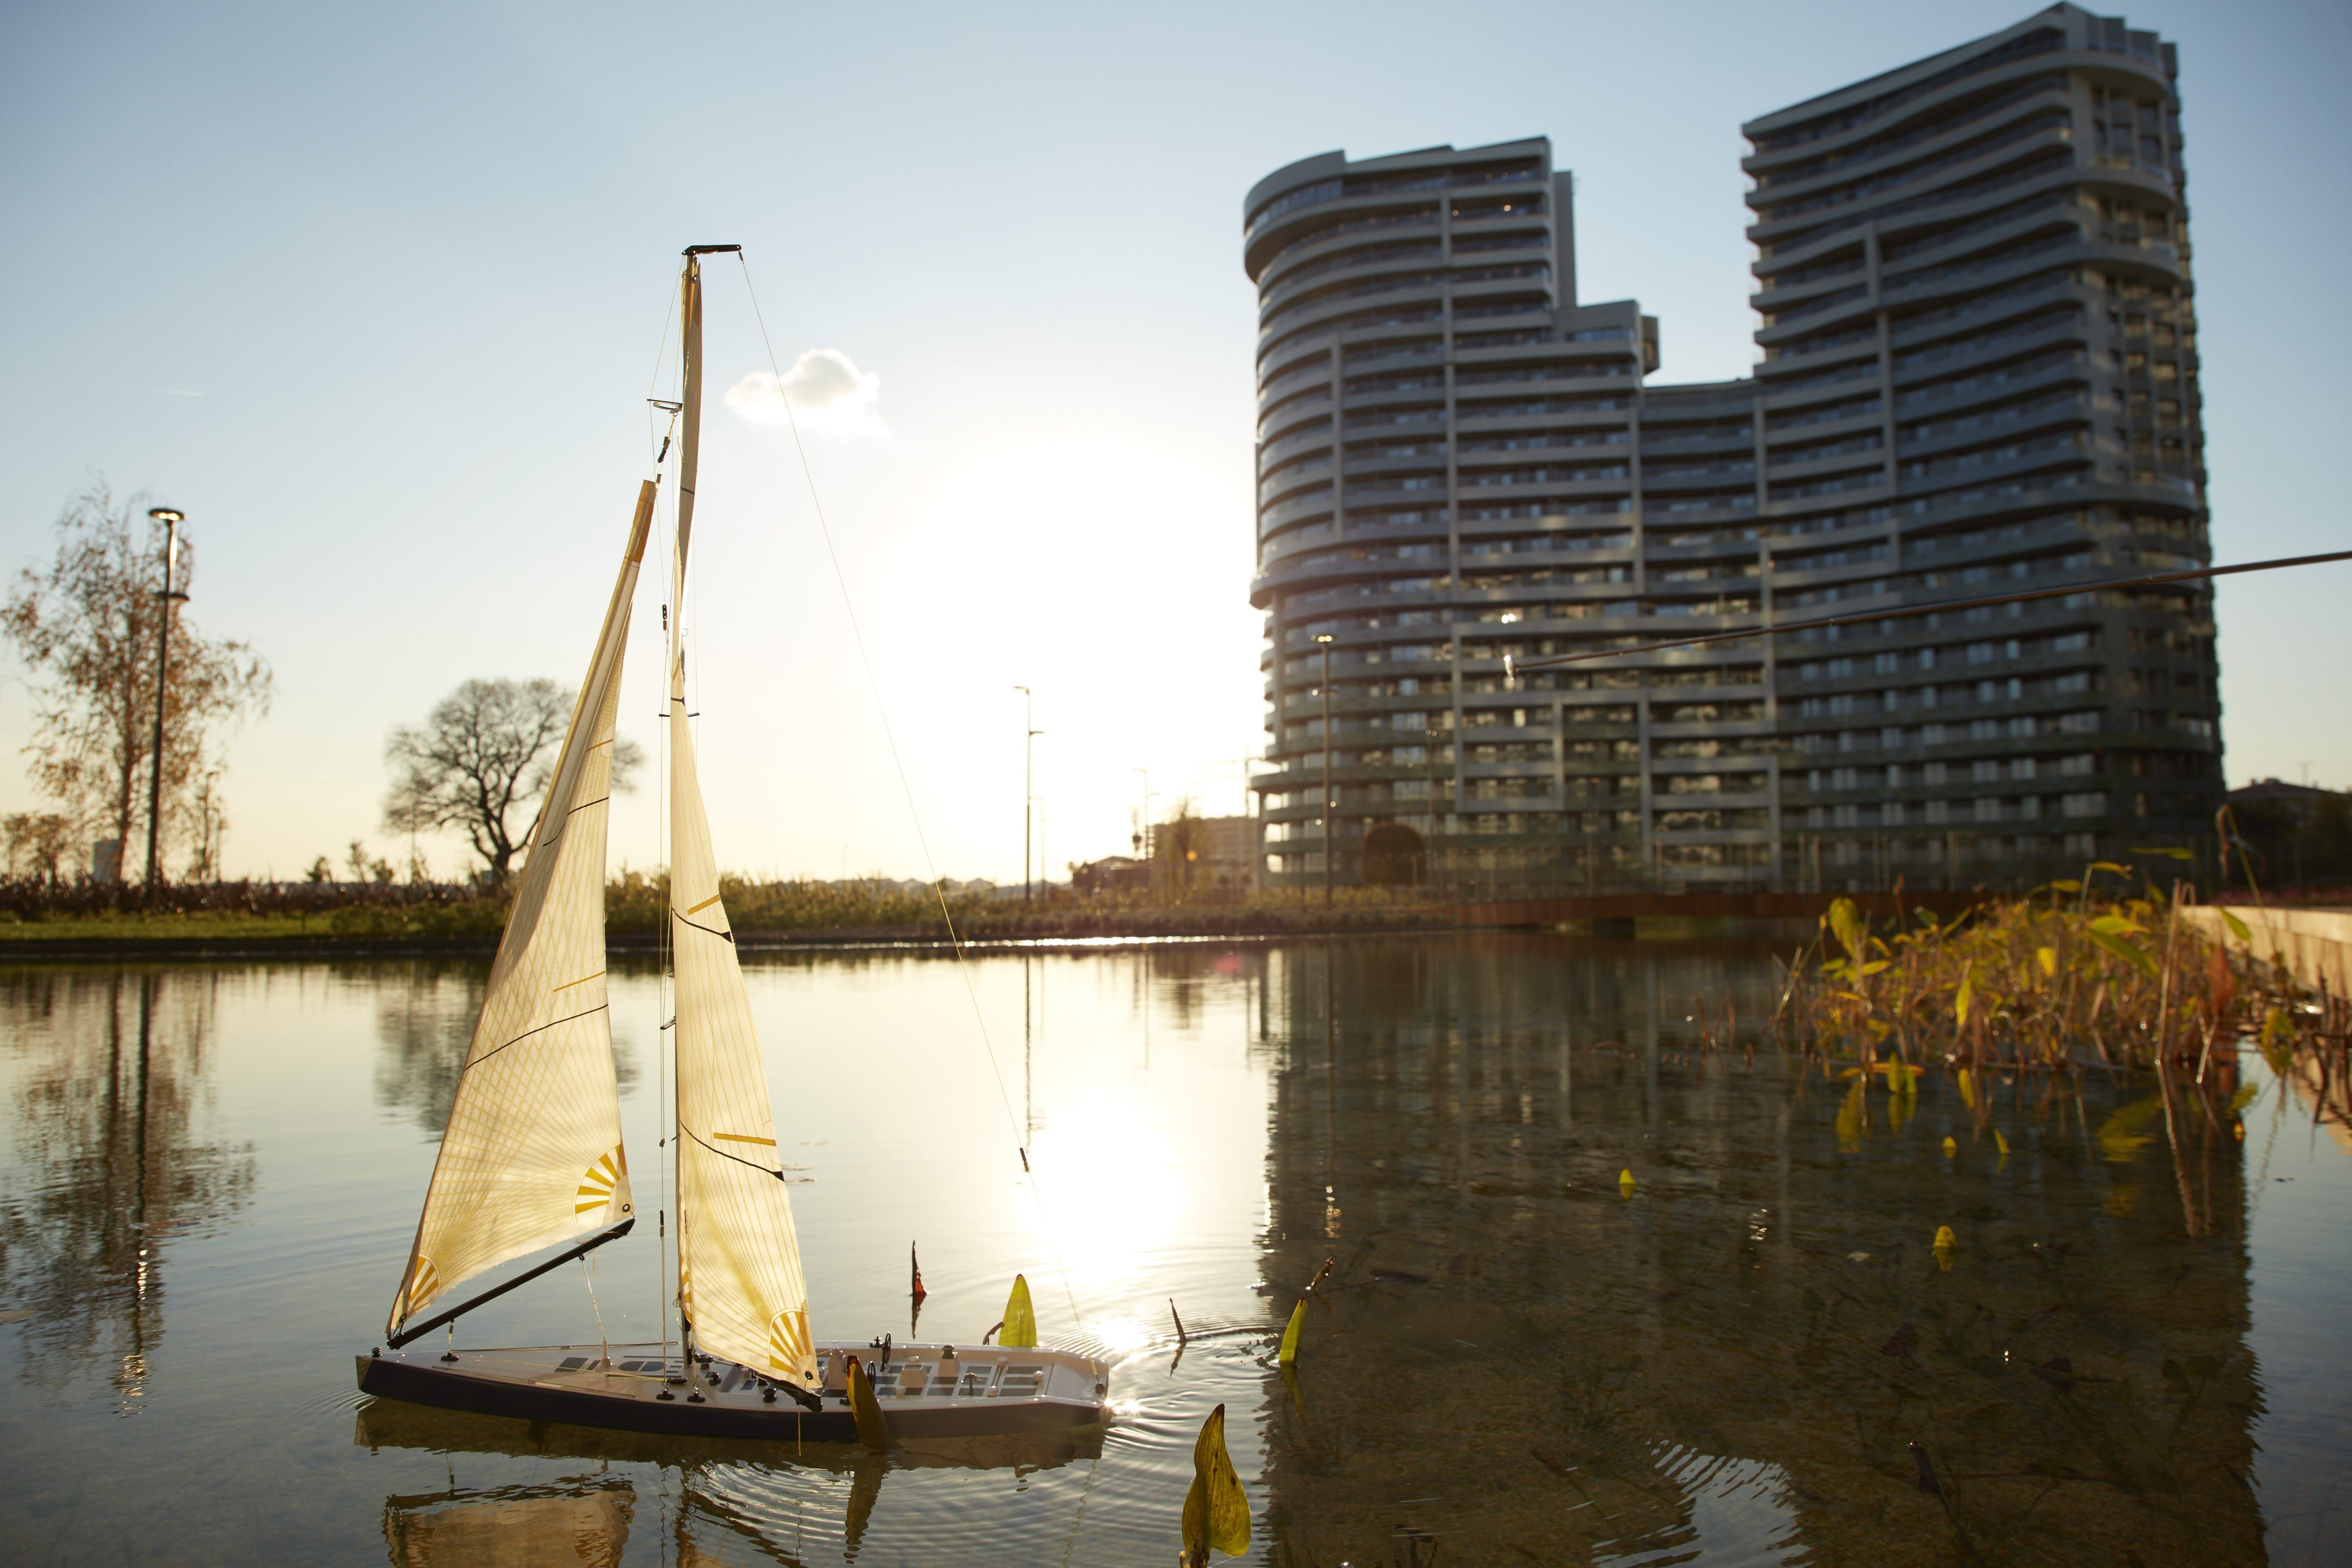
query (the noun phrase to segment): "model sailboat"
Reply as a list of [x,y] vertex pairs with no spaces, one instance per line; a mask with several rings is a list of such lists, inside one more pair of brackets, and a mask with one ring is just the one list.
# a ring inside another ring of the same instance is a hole
[[[637,1218],[622,1136],[606,987],[603,895],[617,700],[631,608],[654,517],[659,473],[642,483],[621,568],[539,818],[382,1347],[357,1361],[363,1392],[445,1407],[607,1427],[742,1436],[873,1439],[877,1415],[890,1436],[971,1435],[1087,1424],[1104,1420],[1108,1366],[1089,1357],[1017,1344],[982,1347],[816,1342],[754,1026],[721,891],[688,720],[686,654],[678,597],[692,538],[702,390],[700,256],[739,247],[690,247],[682,279],[683,389],[677,413],[676,527],[667,624],[669,919],[674,978],[675,1150],[678,1344],[404,1350],[468,1310],[631,1231]],[[569,1242],[562,1252],[489,1290],[422,1318],[458,1286],[499,1265]]]

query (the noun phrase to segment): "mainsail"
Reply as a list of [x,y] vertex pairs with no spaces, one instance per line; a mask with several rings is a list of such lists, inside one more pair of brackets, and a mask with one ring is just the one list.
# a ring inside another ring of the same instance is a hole
[[390,1314],[387,1333],[460,1282],[507,1260],[634,1215],[622,1137],[605,981],[604,884],[616,708],[632,605],[654,508],[655,482],[641,486],[625,555],[541,810],[466,1060],[408,1264]]
[[[806,1294],[764,1073],[747,994],[721,895],[688,721],[682,616],[672,614],[669,655],[670,825],[669,899],[674,960],[680,1304],[699,1351],[743,1365],[776,1381],[809,1385],[815,1377]],[[684,280],[685,363],[674,584],[684,584],[690,540],[698,450],[702,327],[698,262],[689,252]]]

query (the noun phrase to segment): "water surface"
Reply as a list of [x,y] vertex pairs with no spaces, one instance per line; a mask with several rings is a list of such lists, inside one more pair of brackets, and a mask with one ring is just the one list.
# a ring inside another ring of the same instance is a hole
[[[1770,1006],[1771,968],[1760,950],[1486,937],[991,953],[968,965],[920,952],[754,957],[748,964],[820,1335],[977,1338],[1025,1270],[1048,1338],[1111,1351],[1118,1420],[1065,1441],[862,1449],[674,1441],[437,1413],[357,1396],[350,1360],[380,1338],[488,965],[465,962],[0,969],[0,1344],[16,1370],[0,1409],[0,1557],[30,1563],[1168,1563],[1195,1431],[1221,1402],[1264,1563],[2329,1563],[2344,1553],[2352,1505],[2335,1480],[2352,1412],[2336,1309],[2347,1285],[2352,1158],[2248,1058],[2244,1141],[2229,1127],[2238,1063],[2216,1063],[2205,1099],[2137,1083],[1993,1082],[1979,1113],[1940,1076],[1911,1100],[1763,1051],[1706,1049],[1736,1012],[1748,1033]],[[655,1338],[662,1323],[657,1245],[641,1233],[470,1316],[460,1338],[479,1344]],[[611,994],[639,1208],[658,1207],[659,976],[617,966]],[[1273,1367],[1270,1331],[1324,1259],[1335,1262],[1294,1376]],[[917,1324],[907,1297],[910,1244],[930,1290]],[[1940,1224],[1958,1236],[1947,1269],[1928,1245]]]

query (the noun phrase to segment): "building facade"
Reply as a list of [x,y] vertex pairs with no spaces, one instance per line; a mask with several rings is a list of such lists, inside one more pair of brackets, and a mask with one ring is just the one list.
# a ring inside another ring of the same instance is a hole
[[1245,204],[1244,262],[1261,294],[1256,605],[1266,610],[1269,771],[1260,775],[1270,876],[1295,882],[1323,876],[1322,778],[1329,771],[1335,880],[1357,881],[1367,832],[1419,834],[1432,876],[1727,884],[2015,879],[2158,846],[2203,847],[2221,790],[2210,589],[2112,590],[1558,667],[1507,681],[1504,662],[2205,564],[2209,551],[2176,57],[2156,36],[2063,5],[1997,35],[1748,123],[1760,364],[1749,379],[1657,386],[1658,326],[1632,301],[1585,305],[1575,293],[1571,183],[1543,140],[1352,161],[1330,153],[1261,181]]

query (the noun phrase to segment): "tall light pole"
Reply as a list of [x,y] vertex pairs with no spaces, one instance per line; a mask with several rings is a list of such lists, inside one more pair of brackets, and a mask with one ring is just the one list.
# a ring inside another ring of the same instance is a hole
[[1331,690],[1329,678],[1329,658],[1334,637],[1330,634],[1318,634],[1314,639],[1321,649],[1322,748],[1322,814],[1321,833],[1324,864],[1323,872],[1324,901],[1328,907],[1332,903],[1334,847],[1332,837],[1332,795],[1331,775],[1332,759]]
[[1031,862],[1031,813],[1035,797],[1032,795],[1034,737],[1044,732],[1034,727],[1034,695],[1025,684],[1013,687],[1024,695],[1024,901],[1032,900]]
[[174,509],[160,507],[149,510],[150,519],[163,523],[167,530],[164,585],[158,593],[160,632],[153,733],[145,884],[151,900],[160,886],[159,843],[160,808],[163,765],[164,721],[163,709],[167,688],[169,635],[173,604],[188,597],[175,587],[178,526],[184,521],[184,514]]

